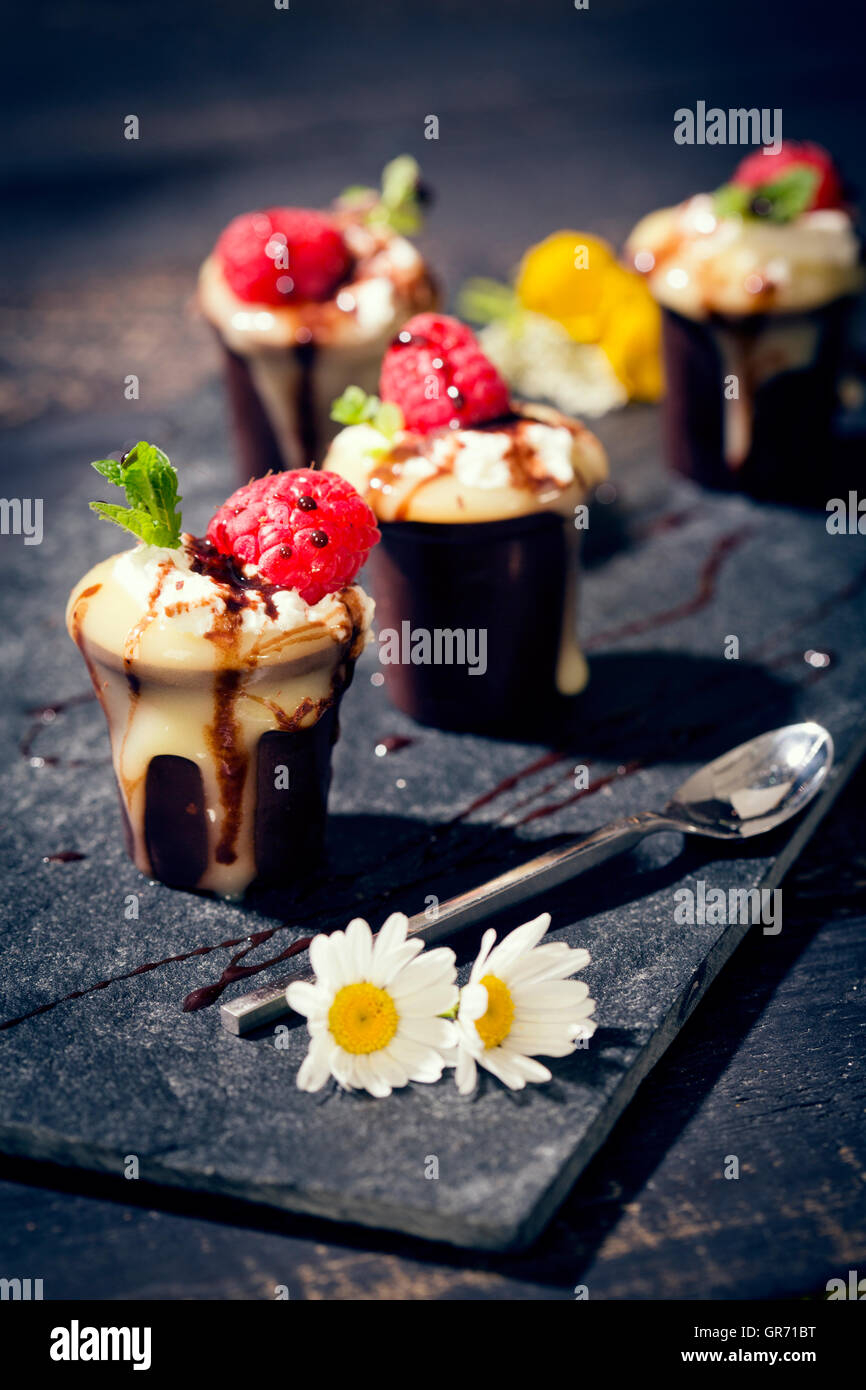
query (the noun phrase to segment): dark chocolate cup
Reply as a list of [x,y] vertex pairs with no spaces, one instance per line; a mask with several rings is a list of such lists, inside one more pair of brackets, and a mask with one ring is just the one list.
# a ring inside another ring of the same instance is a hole
[[[256,870],[255,884],[287,888],[305,879],[319,864],[323,853],[331,772],[331,752],[337,737],[337,707],[333,704],[311,727],[290,731],[273,730],[262,735],[246,775],[256,779],[256,806],[252,829]],[[195,762],[182,756],[157,754],[148,765],[145,788],[145,841],[151,874],[171,887],[195,890],[210,862],[201,772]],[[130,834],[126,843],[134,858]]]
[[331,403],[350,384],[357,384],[370,393],[377,391],[382,354],[388,342],[384,341],[350,349],[320,347],[312,343],[268,351],[273,390],[281,396],[280,411],[286,426],[278,435],[259,390],[248,358],[230,350],[217,335],[223,354],[223,376],[236,452],[238,478],[242,484],[273,471],[317,466],[324,458],[328,445],[342,426],[330,418]]
[[[730,318],[718,315],[698,322],[663,308],[663,337],[667,389],[663,413],[668,458],[673,469],[709,488],[742,491],[759,498],[810,504],[826,498],[826,458],[838,406],[837,387],[853,301],[849,297],[807,312]],[[738,399],[726,398],[731,376],[737,376]]]
[[247,360],[223,346],[223,377],[236,453],[238,477],[242,484],[273,471],[278,472],[287,467],[307,466],[306,450],[298,439],[298,462],[285,464],[277,439],[253,382]]
[[[566,537],[566,520],[553,513],[540,513],[509,520],[461,524],[380,522],[381,539],[370,558],[382,668],[388,692],[395,705],[419,722],[443,729],[531,737],[543,727],[546,715],[559,705],[555,681],[563,630],[571,548]],[[471,675],[469,665],[386,663],[387,634],[394,632],[402,639],[408,623],[409,634],[482,630],[486,633],[486,672]]]

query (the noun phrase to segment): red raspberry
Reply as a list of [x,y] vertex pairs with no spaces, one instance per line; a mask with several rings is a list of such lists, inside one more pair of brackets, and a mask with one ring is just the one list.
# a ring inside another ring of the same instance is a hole
[[328,299],[350,269],[351,255],[334,220],[322,213],[305,209],[275,208],[266,211],[243,214],[232,221],[219,238],[215,252],[230,287],[244,301],[275,305],[306,300],[321,301]]
[[295,589],[306,603],[312,604],[352,583],[379,535],[374,514],[351,484],[335,473],[301,469],[263,477],[237,490],[212,517],[206,536],[221,554],[232,556],[239,566],[254,564],[262,575],[277,587]]
[[800,143],[788,141],[782,143],[778,152],[765,154],[761,149],[749,155],[737,166],[732,179],[733,183],[748,187],[758,187],[774,180],[798,166],[805,166],[816,171],[819,177],[809,206],[810,210],[842,207],[844,201],[841,180],[830,155],[818,145],[807,142]]
[[484,354],[471,330],[454,318],[433,313],[424,313],[411,318],[392,342],[383,360],[380,382],[380,398],[397,404],[401,409],[408,430],[423,433],[446,427],[470,427],[507,414],[510,408],[508,388],[496,369]]

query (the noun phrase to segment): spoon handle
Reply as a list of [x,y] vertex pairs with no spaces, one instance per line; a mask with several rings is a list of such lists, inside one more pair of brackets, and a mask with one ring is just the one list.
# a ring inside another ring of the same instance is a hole
[[441,939],[488,916],[554,887],[633,847],[648,833],[676,828],[668,818],[653,812],[644,812],[637,815],[619,819],[604,825],[576,843],[548,851],[448,900],[439,906],[433,921],[422,912],[409,919],[408,934],[421,934],[428,943]]
[[[439,905],[432,920],[424,911],[409,919],[408,934],[420,936],[428,943],[437,941],[495,912],[534,896],[543,890],[552,888],[634,846],[648,833],[679,827],[670,818],[654,812],[644,812],[637,815],[616,820],[592,832],[577,843],[551,850]],[[224,1003],[220,1009],[221,1022],[230,1033],[240,1035],[262,1026],[290,1011],[284,995],[288,984],[298,980],[309,981],[312,977],[308,971],[299,971]]]

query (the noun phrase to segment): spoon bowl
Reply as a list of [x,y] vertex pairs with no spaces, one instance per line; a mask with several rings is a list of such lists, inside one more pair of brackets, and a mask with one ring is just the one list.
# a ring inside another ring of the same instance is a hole
[[697,771],[679,789],[663,813],[680,829],[722,839],[748,838],[774,829],[802,810],[823,784],[833,764],[834,748],[831,734],[817,723],[803,722],[767,732],[731,750]]

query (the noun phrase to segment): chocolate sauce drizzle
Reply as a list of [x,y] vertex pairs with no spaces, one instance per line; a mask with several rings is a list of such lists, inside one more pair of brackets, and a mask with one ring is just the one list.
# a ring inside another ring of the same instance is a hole
[[313,940],[311,936],[300,938],[283,951],[267,960],[243,967],[238,963],[250,952],[273,937],[280,927],[274,927],[251,935],[243,949],[233,956],[219,978],[211,984],[196,989],[187,995],[182,1006],[184,1012],[198,1011],[215,1003],[229,984],[256,974],[269,967],[278,964],[307,949]]
[[583,644],[585,650],[592,650],[669,625],[681,619],[691,616],[707,607],[715,596],[718,577],[725,561],[753,532],[739,530],[724,535],[715,542],[701,568],[695,592],[683,602],[657,614],[633,620],[619,626],[593,634]]
[[221,554],[209,539],[185,536],[185,544],[193,572],[205,576],[229,591],[224,596],[228,613],[237,614],[253,606],[248,595],[251,591],[259,594],[264,603],[267,616],[273,621],[278,616],[274,598],[277,587],[259,575],[248,577],[242,574],[236,565],[233,557]]

